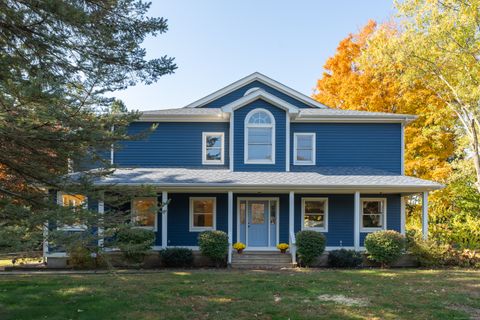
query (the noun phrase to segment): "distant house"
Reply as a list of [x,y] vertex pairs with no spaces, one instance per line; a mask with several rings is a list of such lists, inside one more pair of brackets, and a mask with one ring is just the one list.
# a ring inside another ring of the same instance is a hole
[[[246,251],[274,251],[279,242],[295,244],[295,233],[301,230],[313,230],[326,234],[328,250],[343,248],[362,250],[365,237],[370,232],[387,229],[405,232],[405,210],[404,195],[423,194],[423,233],[427,235],[427,192],[443,187],[436,183],[404,175],[404,127],[416,117],[409,115],[331,109],[292,89],[259,73],[254,73],[182,108],[144,112],[140,120],[130,125],[129,130],[133,135],[158,122],[158,128],[144,140],[125,142],[121,149],[111,153],[111,160],[118,168],[112,175],[100,181],[99,185],[115,184],[131,187],[145,185],[154,186],[158,191],[158,197],[131,199],[132,218],[140,227],[153,229],[156,235],[154,250],[169,247],[187,247],[198,250],[197,238],[200,231],[221,230],[227,233],[231,243],[241,241],[247,245]],[[163,212],[153,213],[147,209],[168,198],[170,202]],[[59,192],[59,202],[73,201]],[[45,256],[57,255],[46,245]],[[98,208],[102,211],[104,204],[100,202]]]

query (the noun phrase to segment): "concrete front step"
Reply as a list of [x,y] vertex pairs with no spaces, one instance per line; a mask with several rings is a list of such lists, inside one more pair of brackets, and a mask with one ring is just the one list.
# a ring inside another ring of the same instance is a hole
[[251,269],[273,269],[288,268],[292,267],[291,258],[291,254],[283,254],[277,251],[245,251],[241,254],[234,252],[232,256],[232,268]]

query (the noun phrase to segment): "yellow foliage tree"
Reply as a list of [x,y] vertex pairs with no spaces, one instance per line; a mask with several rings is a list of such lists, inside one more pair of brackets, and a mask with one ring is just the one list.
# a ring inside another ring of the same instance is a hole
[[382,28],[385,38],[375,37],[375,41],[388,41],[388,34],[397,32],[395,26],[391,24],[386,24],[379,26],[373,21],[369,21],[365,27],[357,34],[351,34],[340,42],[335,55],[328,59],[324,67],[325,71],[317,83],[313,98],[328,106],[335,108],[366,111],[414,114],[419,117],[415,122],[406,127],[405,134],[406,147],[405,158],[405,170],[408,175],[445,182],[451,172],[451,167],[449,161],[454,155],[456,147],[455,116],[434,93],[417,83],[406,84],[399,81],[395,76],[371,65],[361,65],[358,60],[368,46],[372,36],[378,28]]

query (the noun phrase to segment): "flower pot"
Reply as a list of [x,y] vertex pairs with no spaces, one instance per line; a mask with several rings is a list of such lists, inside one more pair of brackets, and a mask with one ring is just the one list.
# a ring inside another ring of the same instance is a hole
[[281,251],[280,249],[281,253],[285,254],[287,249],[281,249]]
[[244,249],[237,249],[237,253],[240,254],[242,254]]

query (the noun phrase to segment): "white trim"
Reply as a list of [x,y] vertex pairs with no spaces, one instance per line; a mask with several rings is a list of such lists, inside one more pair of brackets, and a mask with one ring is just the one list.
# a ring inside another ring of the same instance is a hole
[[181,248],[190,249],[194,251],[198,251],[200,250],[199,246],[165,246],[167,247],[159,246],[154,246],[153,245],[152,250],[157,251],[167,248]]
[[229,140],[229,167],[230,171],[234,171],[234,114],[233,111],[230,117]]
[[162,222],[161,243],[163,248],[167,247],[168,239],[168,192],[164,191],[162,191],[162,199],[161,197],[162,203]]
[[[205,165],[222,165],[224,164],[225,156],[225,149],[224,144],[225,136],[224,132],[202,132],[202,164]],[[221,151],[221,159],[219,160],[208,160],[206,159],[207,151],[206,138],[209,136],[220,136],[221,138],[221,147],[220,145]]]
[[[132,187],[148,185],[159,189],[166,188],[171,192],[198,192],[200,188],[202,193],[208,193],[225,192],[226,189],[248,193],[261,191],[265,193],[287,193],[292,189],[299,193],[312,193],[316,194],[323,193],[353,193],[361,189],[363,193],[378,194],[396,194],[400,193],[407,194],[413,194],[428,191],[438,190],[445,187],[441,185],[435,186],[409,185],[357,185],[327,185],[275,184],[246,184],[224,183],[213,182],[211,183],[157,183],[153,182],[145,183],[115,183],[114,186],[125,186]],[[112,184],[98,184],[99,186],[110,185]]]
[[[290,191],[289,194],[289,235],[294,234],[294,224],[295,206],[294,208],[295,195],[294,191]],[[292,239],[290,239],[290,246],[293,245],[291,242]]]
[[276,201],[276,237],[274,245],[271,244],[270,223],[270,215],[268,218],[268,242],[269,246],[265,247],[253,247],[249,250],[270,250],[274,249],[279,242],[280,209],[280,201],[279,197],[237,197],[237,242],[241,242],[240,232],[241,234],[240,221],[240,201],[246,201],[245,214],[245,243],[248,249],[249,248],[248,237],[248,205],[249,201],[268,201],[268,206],[269,214],[271,214],[270,209],[270,201]]
[[[110,158],[110,164],[113,165],[114,163],[114,145],[113,142],[111,145],[110,156],[111,160]],[[114,131],[114,125],[112,125],[111,132],[112,130],[112,135]]]
[[281,109],[286,110],[287,114],[298,115],[300,111],[297,107],[287,102],[272,94],[262,90],[260,90],[253,93],[247,96],[245,96],[226,105],[221,108],[222,112],[227,114],[235,112],[234,111],[247,105],[254,101],[261,99]]
[[[244,122],[244,164],[275,164],[276,143],[275,138],[276,140],[276,123],[275,118],[271,112],[263,108],[257,108],[250,111],[246,116]],[[249,160],[248,147],[248,142],[249,138],[248,129],[251,128],[270,128],[271,130],[272,147],[271,148],[272,156],[271,154],[272,160]],[[265,112],[269,116],[271,120],[271,124],[249,124],[249,121],[252,116],[259,112]]]
[[[309,230],[321,232],[328,232],[328,198],[326,197],[302,197],[301,206],[301,230]],[[308,228],[310,227],[305,227],[304,223],[305,211],[305,202],[308,201],[323,201],[325,202],[324,223],[324,227],[322,228],[316,227]]]
[[[364,233],[368,233],[387,229],[387,198],[380,197],[376,198],[370,198],[366,197],[368,198],[361,198],[360,201],[360,232]],[[382,202],[382,204],[384,209],[382,213],[382,226],[380,227],[363,227],[363,204],[364,202],[368,202],[370,201],[377,201]]]
[[354,194],[354,249],[358,251],[360,247],[360,214],[361,210],[360,206],[361,206],[360,196],[360,192],[357,190]]
[[244,93],[244,96],[246,96],[258,90],[264,90],[258,87],[253,87],[249,89]]
[[289,172],[290,170],[290,128],[290,118],[289,114],[286,114],[286,171]]
[[228,240],[229,244],[228,257],[228,263],[231,264],[232,260],[232,253],[233,233],[233,193],[232,191],[228,191],[228,210],[227,214],[228,218],[227,217],[228,229]]
[[303,94],[280,83],[258,72],[255,72],[225,87],[210,94],[205,97],[194,102],[186,106],[192,108],[196,107],[200,107],[221,97],[252,82],[257,81],[261,82],[281,92],[299,100],[313,107],[322,108],[329,108],[324,105]]
[[406,234],[406,211],[405,198],[406,197],[402,196],[400,198],[400,222],[401,234],[404,235]]
[[136,214],[134,208],[134,201],[137,199],[155,199],[156,204],[155,204],[158,208],[158,196],[143,196],[141,197],[134,197],[131,199],[130,206],[131,209],[130,212],[132,223],[132,227],[140,229],[151,230],[156,231],[157,229],[157,225],[156,227],[157,222],[157,218],[158,212],[155,212],[154,217],[154,225],[152,226],[136,226],[134,223],[135,218]]
[[428,192],[423,192],[422,197],[422,236],[424,240],[428,239]]
[[401,175],[405,175],[405,125],[403,122],[401,125]]
[[[295,132],[294,135],[294,165],[316,165],[316,133],[312,132]],[[310,136],[312,141],[312,160],[310,161],[297,160],[297,144],[298,146],[297,137],[300,136]]]
[[[189,200],[189,231],[192,232],[199,232],[211,230],[216,230],[216,197],[190,197]],[[213,200],[212,224],[212,227],[197,227],[193,226],[193,201],[195,201],[196,200]]]
[[104,210],[104,202],[103,200],[99,200],[97,204],[97,207],[100,218],[101,216],[99,223],[100,221],[98,228],[98,246],[101,248],[103,248],[104,244],[104,230],[103,226],[104,218],[103,220]]

